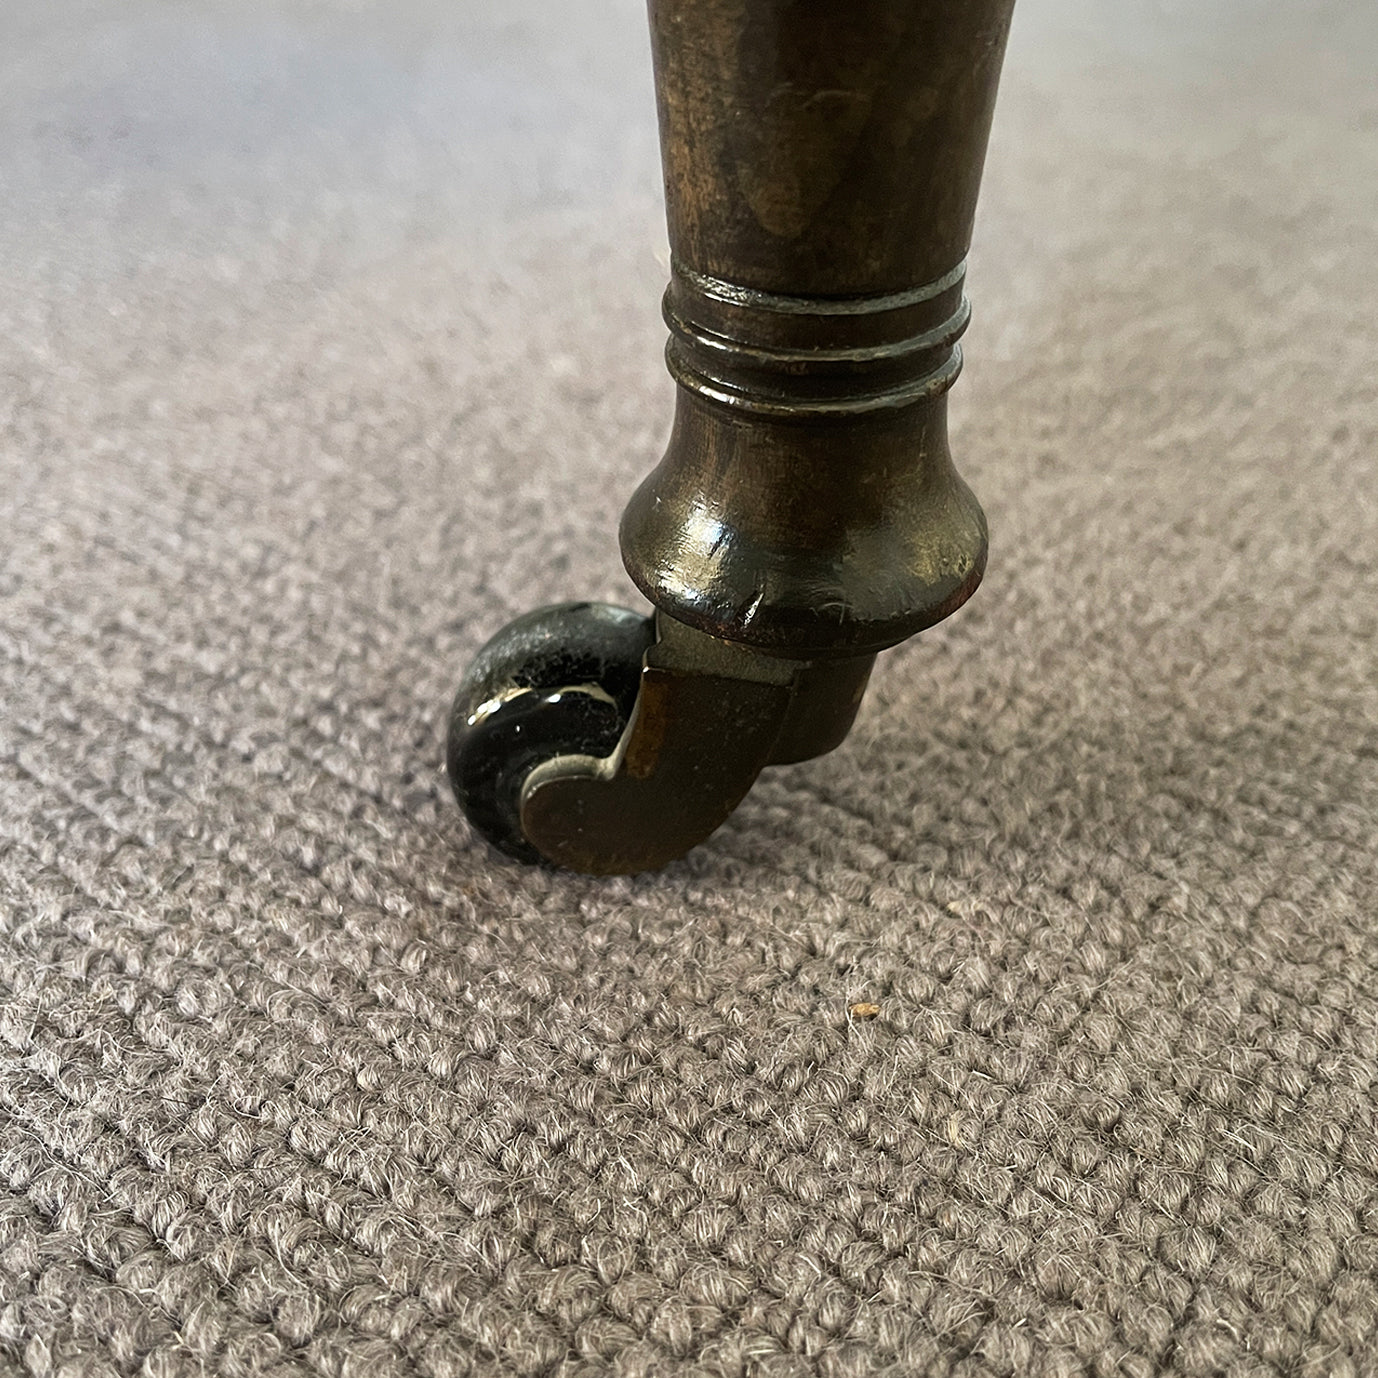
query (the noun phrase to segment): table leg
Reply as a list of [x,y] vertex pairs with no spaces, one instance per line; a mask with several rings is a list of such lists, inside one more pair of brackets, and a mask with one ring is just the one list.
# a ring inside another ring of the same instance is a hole
[[765,765],[807,758],[837,746],[853,721],[875,654],[950,615],[976,590],[986,564],[986,521],[951,462],[945,398],[962,365],[958,341],[967,323],[965,264],[1012,0],[852,0],[846,7],[803,0],[649,0],[673,268],[665,303],[668,366],[679,388],[668,453],[632,497],[620,524],[624,564],[657,611],[653,619],[580,603],[541,611],[498,633],[463,682],[452,713],[448,768],[461,803],[482,832],[510,853],[597,873],[643,871],[681,855],[724,821]]

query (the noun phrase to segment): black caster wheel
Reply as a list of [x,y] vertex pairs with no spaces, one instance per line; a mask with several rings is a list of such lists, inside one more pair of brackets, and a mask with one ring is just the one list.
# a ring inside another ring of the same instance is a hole
[[616,606],[581,601],[538,609],[509,623],[482,647],[458,689],[448,723],[447,770],[455,796],[471,824],[491,843],[510,856],[529,863],[545,859],[523,836],[520,817],[521,792],[532,770],[555,756],[608,757],[616,748],[636,703],[644,654],[654,639],[654,619]]

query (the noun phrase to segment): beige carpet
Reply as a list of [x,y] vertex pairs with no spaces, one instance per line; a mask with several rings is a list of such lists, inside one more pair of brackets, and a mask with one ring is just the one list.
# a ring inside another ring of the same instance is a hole
[[285,0],[7,0],[0,21],[0,1371],[41,1375],[814,1375],[1378,1375],[1378,10],[1318,0],[1025,0],[1010,50],[969,283],[976,314],[955,404],[958,461],[992,517],[987,586],[950,624],[885,658],[853,738],[832,758],[771,774],[717,839],[659,876],[602,883],[511,866],[468,834],[440,774],[443,714],[466,658],[509,615],[555,598],[630,596],[615,556],[615,517],[668,430],[656,303],[665,274],[645,24],[634,0],[396,0],[383,6]]

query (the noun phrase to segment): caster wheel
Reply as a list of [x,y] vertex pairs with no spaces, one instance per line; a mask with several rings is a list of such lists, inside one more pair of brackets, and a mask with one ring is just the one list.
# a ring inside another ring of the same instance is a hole
[[471,824],[498,849],[519,860],[537,863],[545,858],[523,836],[520,818],[521,791],[534,768],[557,756],[607,757],[616,747],[636,703],[644,654],[654,640],[654,619],[612,605],[582,602],[542,608],[510,622],[481,649],[458,689],[448,723],[447,770],[455,796]]

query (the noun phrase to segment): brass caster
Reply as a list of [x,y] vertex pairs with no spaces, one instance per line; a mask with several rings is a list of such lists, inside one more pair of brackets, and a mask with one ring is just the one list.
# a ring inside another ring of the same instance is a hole
[[473,826],[508,855],[594,874],[634,873],[659,868],[703,841],[725,821],[766,766],[800,760],[830,750],[844,738],[859,706],[874,656],[818,663],[767,656],[698,632],[661,615],[653,620],[608,605],[577,603],[542,609],[510,623],[482,649],[456,695],[450,718],[447,765],[456,796]]

